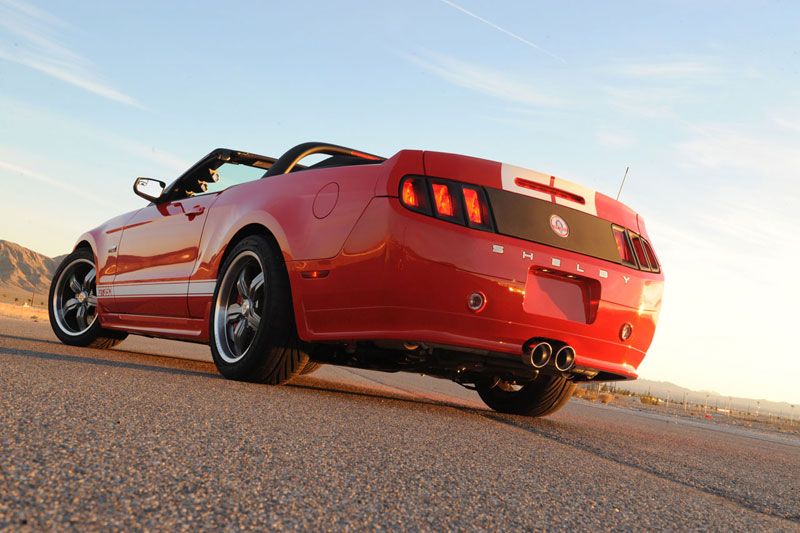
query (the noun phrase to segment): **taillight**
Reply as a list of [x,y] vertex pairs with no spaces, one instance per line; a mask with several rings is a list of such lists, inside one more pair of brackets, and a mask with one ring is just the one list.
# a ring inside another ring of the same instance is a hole
[[636,260],[634,257],[633,251],[625,229],[614,226],[612,226],[612,230],[620,258],[624,264],[636,267]]
[[641,238],[638,235],[630,234],[631,240],[636,256],[638,260],[640,269],[648,271],[651,269],[647,255],[643,247]]
[[432,214],[426,180],[421,177],[408,177],[402,181],[400,198],[404,206],[412,210],[429,215]]
[[464,187],[463,192],[465,201],[468,220],[472,223],[479,225],[482,224],[483,219],[480,201],[477,190]]
[[409,209],[464,226],[489,231],[494,231],[487,196],[482,187],[436,178],[427,178],[420,176],[407,176],[400,183],[400,199],[402,204]]
[[463,184],[462,189],[466,210],[467,222],[470,227],[492,231],[491,215],[487,198],[483,189],[478,187]]
[[446,217],[455,217],[455,211],[452,197],[451,196],[448,185],[441,183],[433,183],[432,186],[436,211],[438,215]]
[[402,193],[402,200],[405,205],[411,207],[419,207],[420,201],[414,188],[414,183],[412,180],[408,180],[403,184]]
[[642,243],[648,256],[650,263],[651,269],[655,272],[660,272],[660,267],[658,261],[655,255],[649,242],[643,239],[642,238]]

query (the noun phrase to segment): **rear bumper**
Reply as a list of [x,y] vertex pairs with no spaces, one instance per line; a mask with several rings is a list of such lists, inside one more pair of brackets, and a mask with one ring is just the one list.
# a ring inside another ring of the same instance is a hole
[[[374,198],[353,230],[340,254],[331,260],[289,262],[299,334],[306,341],[348,341],[388,339],[446,345],[485,351],[502,356],[519,358],[524,341],[537,336],[563,341],[576,349],[576,366],[599,371],[607,379],[633,379],[651,341],[658,315],[658,304],[643,301],[646,284],[662,283],[660,276],[640,273],[603,261],[495,234],[477,231],[412,213],[400,207],[395,198]],[[532,277],[543,270],[562,277],[567,292],[559,293],[560,280],[543,291]],[[487,305],[477,314],[467,308],[468,296],[475,291],[485,294]],[[627,343],[620,340],[619,332],[625,322],[632,324],[634,333]],[[566,305],[563,298],[581,298],[587,313],[575,312],[575,306]],[[329,270],[327,277],[315,279],[303,278],[302,271]],[[594,291],[576,292],[575,283],[594,286]],[[633,279],[623,283],[623,275]]]

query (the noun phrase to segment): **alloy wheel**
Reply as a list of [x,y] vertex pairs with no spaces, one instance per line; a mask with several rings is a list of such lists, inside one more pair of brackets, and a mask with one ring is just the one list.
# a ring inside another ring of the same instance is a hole
[[250,251],[245,251],[235,258],[225,273],[215,303],[215,318],[214,322],[216,345],[222,359],[228,363],[235,363],[242,359],[252,345],[259,330],[263,314],[266,295],[264,269],[258,256]]
[[87,332],[97,319],[96,270],[94,265],[90,260],[80,258],[75,260],[62,270],[53,293],[53,307],[55,320],[61,331],[70,336],[78,336]]

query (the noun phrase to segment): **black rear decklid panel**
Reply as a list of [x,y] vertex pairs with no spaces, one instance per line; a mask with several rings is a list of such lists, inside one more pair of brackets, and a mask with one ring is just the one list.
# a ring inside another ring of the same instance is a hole
[[[486,188],[498,233],[550,246],[617,263],[621,263],[618,249],[611,229],[612,223],[589,214],[544,200],[538,199],[499,189]],[[550,221],[552,215],[558,215],[569,225],[569,235],[565,237],[558,236],[551,228]]]

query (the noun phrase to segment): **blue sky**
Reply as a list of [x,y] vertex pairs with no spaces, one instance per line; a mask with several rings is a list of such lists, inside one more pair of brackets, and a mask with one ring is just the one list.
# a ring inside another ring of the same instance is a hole
[[36,2],[0,1],[0,236],[50,255],[65,253],[83,230],[143,203],[130,192],[136,175],[171,179],[213,147],[222,146],[275,155],[305,140],[325,140],[388,156],[405,147],[465,153],[536,169],[579,182],[614,196],[626,166],[632,167],[621,199],[643,214],[668,281],[660,327],[640,374],[700,389],[800,403],[800,359],[793,334],[800,284],[793,276],[800,257],[800,105],[800,3],[743,1],[599,2],[507,2],[424,0],[401,2]]

